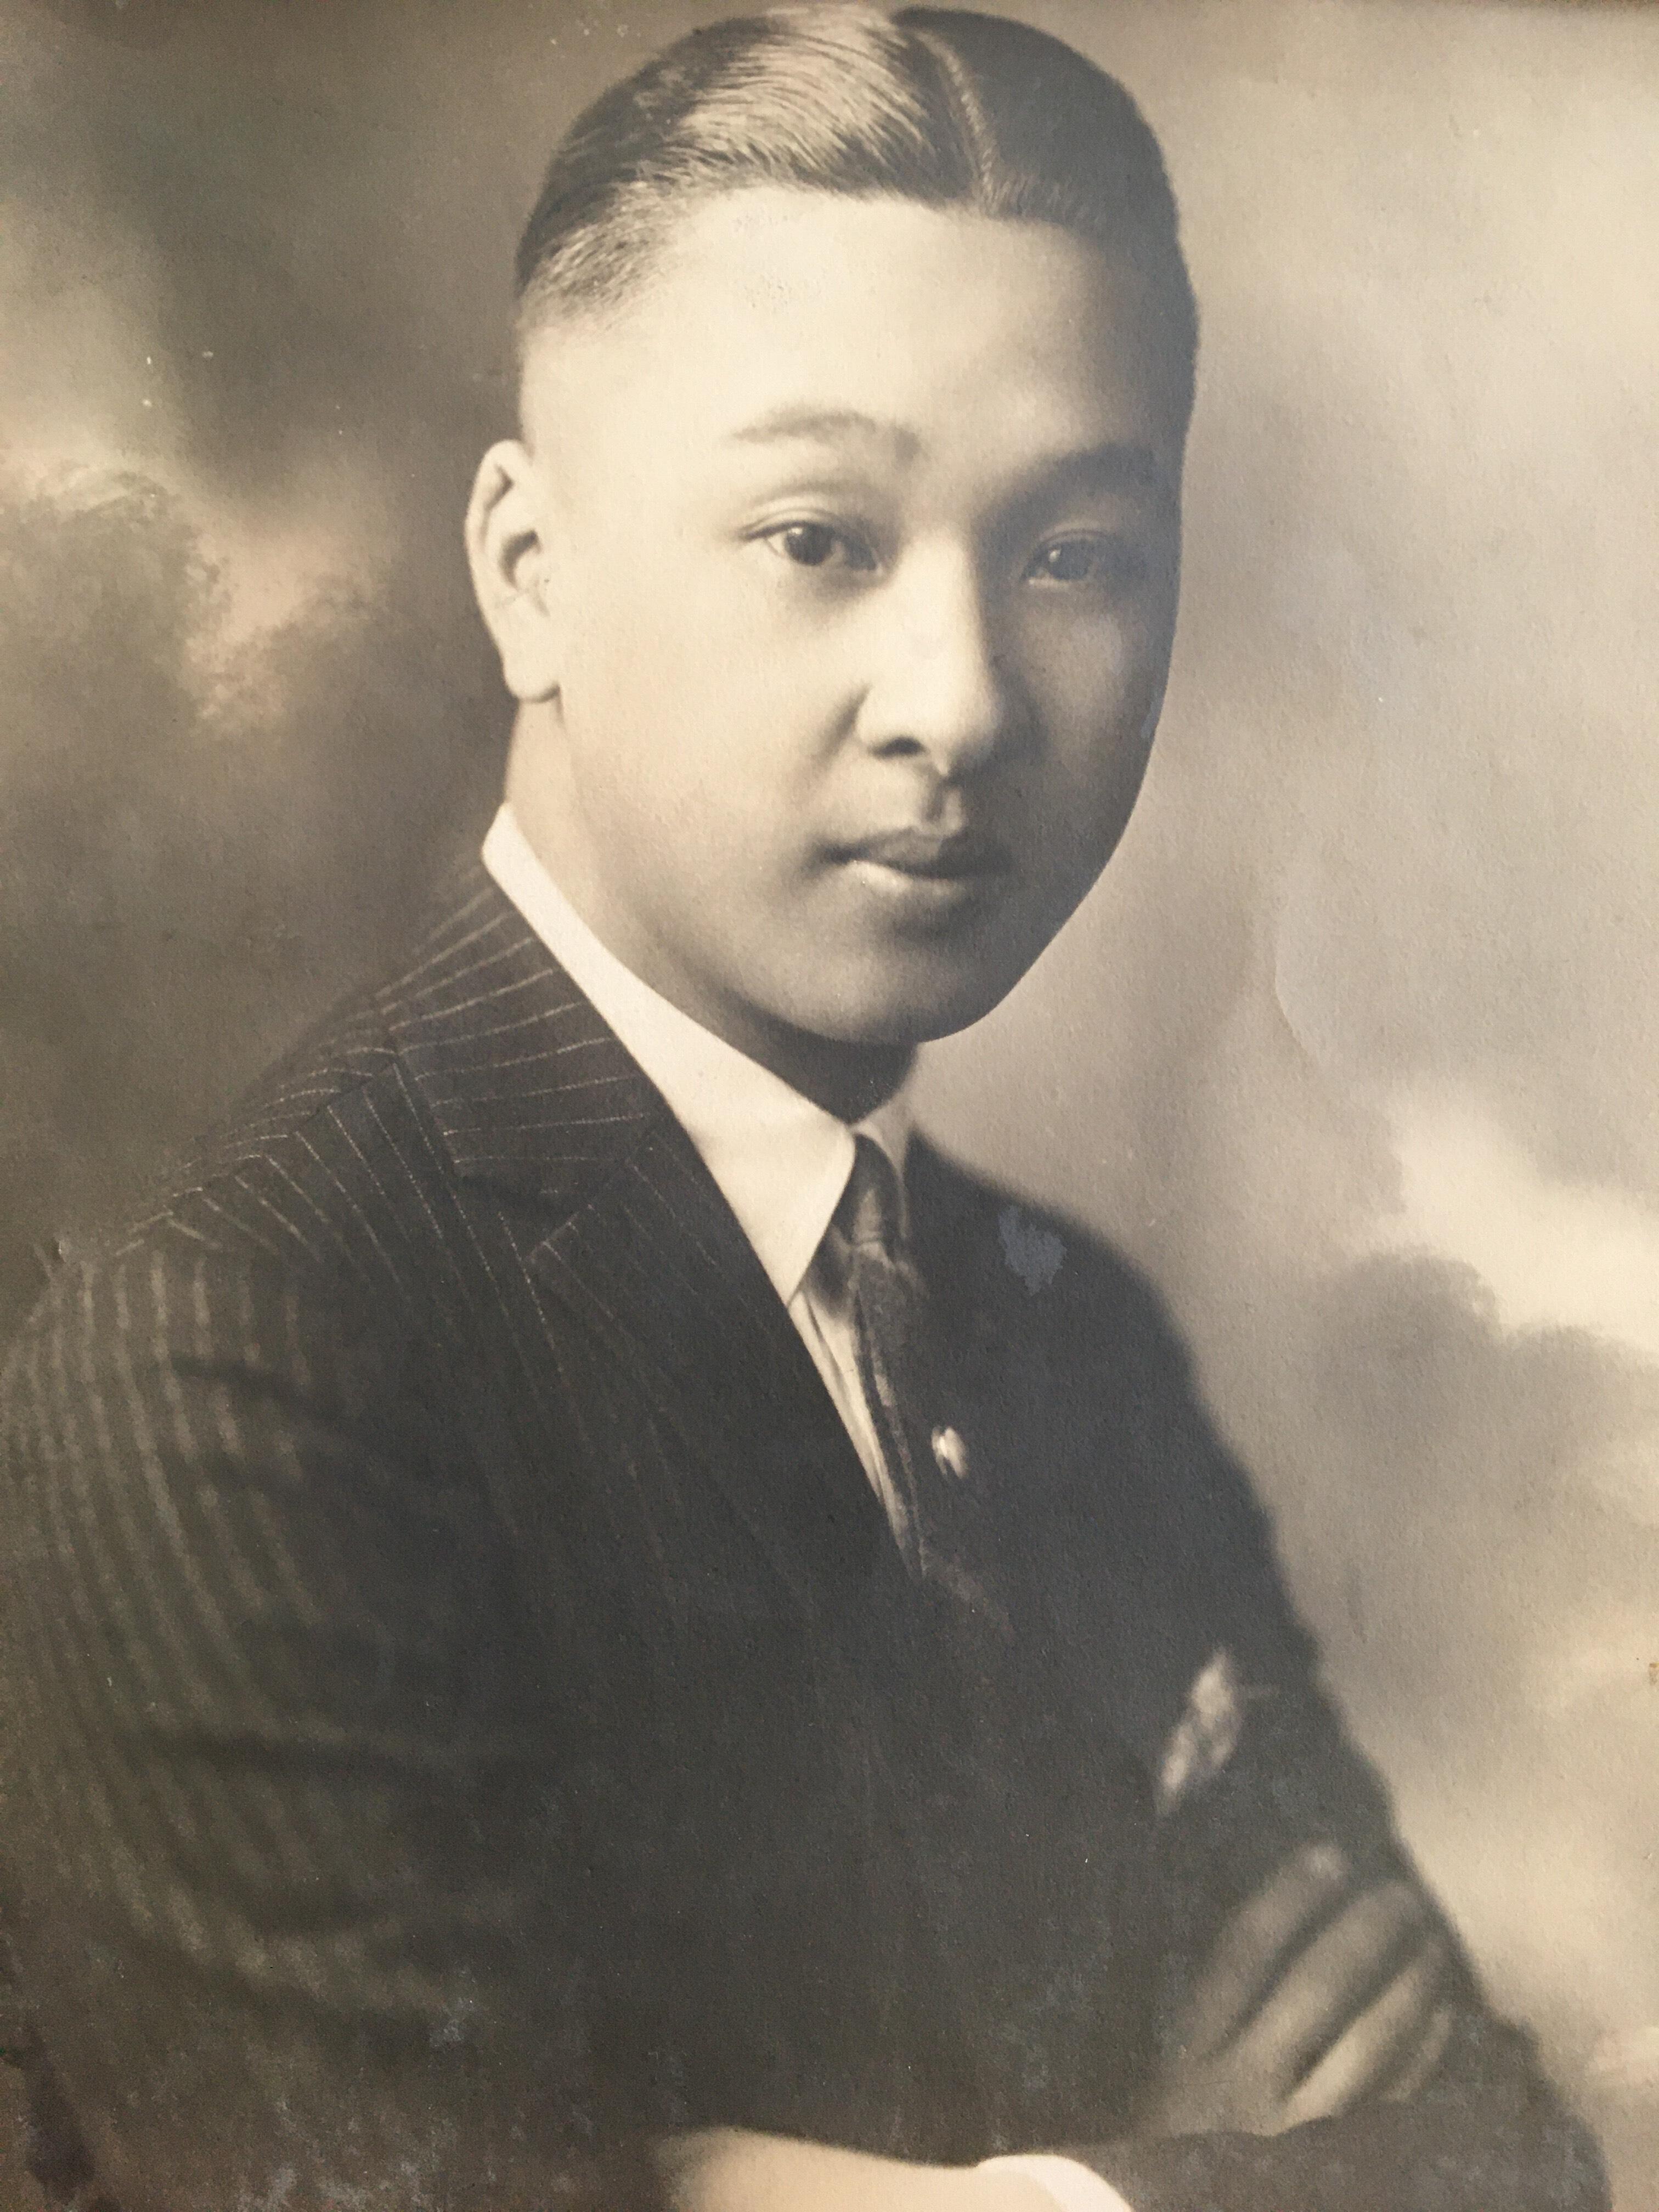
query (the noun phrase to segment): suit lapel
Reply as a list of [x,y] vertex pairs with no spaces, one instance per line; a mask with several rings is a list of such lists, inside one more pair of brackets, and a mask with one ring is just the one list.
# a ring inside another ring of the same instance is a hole
[[602,1187],[530,1255],[540,1279],[609,1344],[691,1448],[800,1603],[815,1610],[833,1587],[863,1579],[887,1540],[882,1515],[818,1372],[736,1219],[680,1126],[667,1116],[651,1128]]
[[411,969],[380,997],[382,1017],[463,1180],[568,1213],[668,1109],[641,1070],[484,871],[477,864],[464,872],[448,908],[422,941]]
[[817,1369],[725,1199],[661,1095],[481,866],[464,876],[453,908],[424,941],[412,971],[382,1000],[388,1026],[462,1177],[530,1206],[528,1264],[540,1285],[605,1343],[696,1455],[799,1602],[811,1608],[876,1564],[886,1540],[884,1520]]

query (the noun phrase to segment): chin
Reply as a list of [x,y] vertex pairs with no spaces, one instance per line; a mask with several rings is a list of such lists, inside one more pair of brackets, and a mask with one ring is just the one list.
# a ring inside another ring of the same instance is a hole
[[911,1048],[940,1039],[970,1027],[994,1008],[1019,980],[1029,963],[1004,962],[993,971],[981,963],[962,969],[954,963],[909,961],[884,964],[878,975],[860,979],[864,985],[821,1009],[821,1018],[806,1024],[820,1034],[849,1044],[876,1048]]

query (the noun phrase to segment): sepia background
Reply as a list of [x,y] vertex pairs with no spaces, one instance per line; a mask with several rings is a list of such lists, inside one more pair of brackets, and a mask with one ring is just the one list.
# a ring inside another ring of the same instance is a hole
[[[1255,1470],[1333,1680],[1501,2002],[1534,2025],[1554,2071],[1606,2131],[1625,2212],[1659,2209],[1659,8],[1446,0],[1018,0],[1127,80],[1167,144],[1206,322],[1177,668],[1144,805],[1103,887],[1012,1001],[926,1069],[926,1115],[962,1152],[1110,1232],[1155,1274],[1192,1339],[1217,1415]],[[507,715],[465,595],[456,524],[475,454],[511,417],[503,341],[507,258],[551,137],[592,92],[714,7],[623,0],[0,0],[0,1335],[30,1303],[52,1255],[90,1234],[324,1005],[392,951],[433,867],[477,837],[493,803]],[[30,2201],[0,2147],[0,2204]]]

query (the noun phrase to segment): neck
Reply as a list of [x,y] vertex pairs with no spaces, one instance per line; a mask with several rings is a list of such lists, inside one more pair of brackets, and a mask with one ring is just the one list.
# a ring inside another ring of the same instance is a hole
[[766,1050],[754,1039],[726,1038],[821,1108],[848,1124],[856,1122],[892,1097],[903,1085],[915,1058],[912,1047],[861,1047],[797,1031],[787,1031],[766,1042]]

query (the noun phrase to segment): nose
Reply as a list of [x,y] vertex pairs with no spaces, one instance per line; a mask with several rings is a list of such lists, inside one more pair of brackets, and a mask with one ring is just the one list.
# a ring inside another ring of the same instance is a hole
[[915,562],[909,574],[895,580],[887,609],[876,675],[865,693],[859,718],[859,736],[872,750],[886,754],[925,756],[943,781],[968,777],[986,766],[1009,740],[1018,721],[1018,704],[1005,655],[1000,652],[982,585],[970,562],[942,557]]

